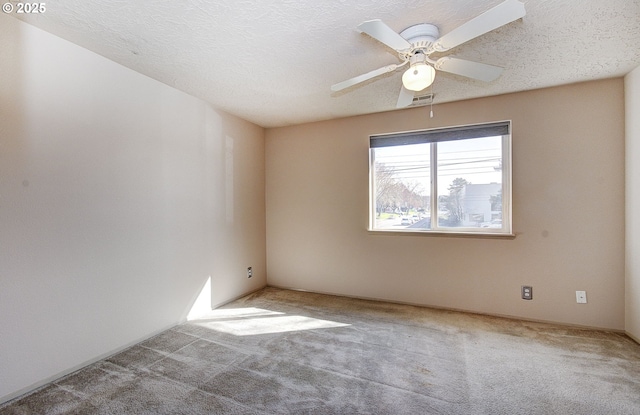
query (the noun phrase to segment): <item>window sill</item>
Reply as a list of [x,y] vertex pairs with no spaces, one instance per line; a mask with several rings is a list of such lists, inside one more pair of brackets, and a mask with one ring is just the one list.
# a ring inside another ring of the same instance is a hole
[[414,230],[395,230],[373,229],[368,229],[368,233],[375,235],[409,236],[419,236],[442,237],[467,238],[490,239],[515,239],[516,233],[479,232],[454,232],[450,231]]

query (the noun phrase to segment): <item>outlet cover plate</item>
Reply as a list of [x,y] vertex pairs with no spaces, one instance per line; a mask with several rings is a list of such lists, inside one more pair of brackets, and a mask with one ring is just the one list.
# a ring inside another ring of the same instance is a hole
[[521,295],[522,299],[528,300],[532,300],[532,286],[522,286],[521,289]]
[[576,291],[576,301],[577,303],[586,304],[587,302],[586,291]]

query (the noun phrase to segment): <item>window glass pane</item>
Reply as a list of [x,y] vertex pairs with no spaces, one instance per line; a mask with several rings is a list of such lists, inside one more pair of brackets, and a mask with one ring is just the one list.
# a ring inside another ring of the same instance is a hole
[[437,143],[437,162],[438,210],[437,221],[437,226],[443,228],[502,228],[502,137],[491,137],[440,142]]
[[374,207],[375,212],[374,229],[426,229],[430,228],[430,147],[429,143],[375,148],[371,150],[374,162]]
[[432,231],[448,233],[511,234],[511,195],[510,122],[500,122],[378,135],[370,137],[371,174],[370,223],[373,230]]

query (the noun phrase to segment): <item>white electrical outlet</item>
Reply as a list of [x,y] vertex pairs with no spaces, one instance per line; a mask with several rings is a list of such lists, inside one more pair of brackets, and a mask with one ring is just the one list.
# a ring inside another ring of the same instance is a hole
[[576,291],[576,302],[579,303],[587,303],[587,300],[586,291]]

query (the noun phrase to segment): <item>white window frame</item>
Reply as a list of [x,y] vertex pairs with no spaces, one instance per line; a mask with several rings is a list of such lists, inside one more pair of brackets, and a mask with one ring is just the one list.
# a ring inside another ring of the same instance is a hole
[[[424,234],[513,236],[512,225],[512,126],[510,121],[504,121],[412,131],[375,135],[370,135],[369,157],[370,161],[369,188],[369,231],[373,232],[390,233]],[[492,136],[502,136],[502,228],[454,227],[444,227],[438,226],[438,182],[437,143],[462,139],[482,138]],[[375,164],[375,148],[386,146],[399,146],[418,143],[430,143],[430,229],[418,228],[385,229],[375,228],[376,211]]]

